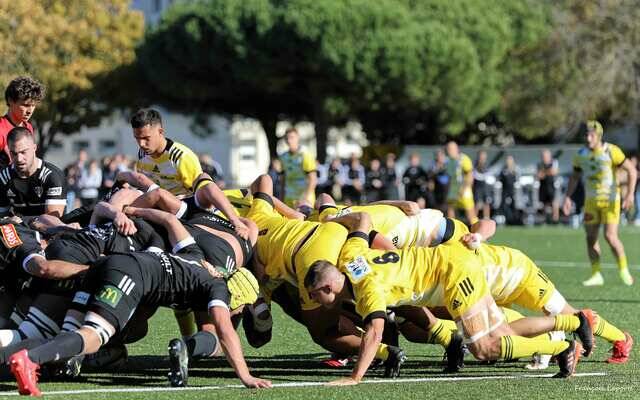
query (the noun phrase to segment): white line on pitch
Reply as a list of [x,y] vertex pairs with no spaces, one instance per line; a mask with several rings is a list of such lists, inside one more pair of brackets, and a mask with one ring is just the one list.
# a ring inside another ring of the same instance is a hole
[[[103,393],[126,393],[159,392],[190,391],[210,390],[231,389],[244,388],[244,385],[236,385],[206,386],[195,386],[182,388],[162,387],[132,388],[94,389],[52,391],[42,392],[46,396],[60,395],[96,394]],[[495,376],[480,376],[438,377],[416,378],[380,379],[372,379],[363,381],[362,384],[399,383],[410,383],[448,381],[470,381],[493,380],[518,379],[527,378],[551,378],[554,374],[528,374]],[[288,383],[279,383],[273,384],[273,387],[304,387],[323,386],[328,382],[290,382]],[[593,373],[578,373],[573,376],[577,377],[607,376],[605,372],[595,372]],[[16,392],[0,392],[0,396],[10,396],[19,395]]]
[[[590,268],[590,263],[586,262],[554,261],[547,261],[535,260],[535,263],[540,266],[547,267],[562,267],[566,268],[573,267],[586,267]],[[612,263],[602,263],[601,267],[608,269],[618,269],[617,265]],[[640,269],[640,265],[629,265],[629,268],[636,269]]]

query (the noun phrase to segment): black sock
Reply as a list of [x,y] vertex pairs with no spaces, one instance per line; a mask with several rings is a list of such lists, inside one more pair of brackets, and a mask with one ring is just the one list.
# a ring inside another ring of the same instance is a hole
[[50,339],[38,338],[29,338],[21,341],[12,345],[4,347],[0,349],[0,365],[6,364],[11,356],[15,353],[21,350],[25,349],[29,350],[44,344]]
[[190,359],[197,359],[207,357],[214,353],[216,349],[218,341],[217,336],[207,331],[200,331],[190,337],[186,342],[189,355]]
[[82,336],[75,332],[62,332],[49,342],[33,349],[28,351],[28,355],[31,360],[38,364],[43,364],[48,362],[67,359],[77,355],[81,354],[84,348],[84,342]]

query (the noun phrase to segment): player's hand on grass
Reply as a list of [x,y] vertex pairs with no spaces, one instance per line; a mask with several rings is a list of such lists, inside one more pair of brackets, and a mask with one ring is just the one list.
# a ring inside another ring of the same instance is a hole
[[113,221],[113,224],[116,228],[118,232],[124,235],[129,236],[134,234],[138,231],[134,223],[127,215],[135,215],[136,207],[125,207],[126,212],[118,212],[116,216]]
[[271,381],[250,376],[250,377],[244,380],[243,379],[243,384],[248,388],[269,388],[273,387]]
[[562,210],[565,215],[568,216],[570,215],[572,203],[570,198],[569,197],[565,197],[562,207]]
[[360,382],[350,377],[346,377],[348,378],[341,378],[327,383],[327,386],[347,386],[356,385]]

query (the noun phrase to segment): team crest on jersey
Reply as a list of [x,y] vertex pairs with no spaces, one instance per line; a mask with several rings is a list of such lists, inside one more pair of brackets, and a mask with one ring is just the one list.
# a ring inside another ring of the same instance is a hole
[[356,282],[358,281],[371,272],[371,268],[363,256],[358,256],[351,262],[346,265],[346,268],[352,278],[352,281]]
[[153,169],[153,172],[157,173],[161,172],[160,171],[157,165],[155,165]]
[[62,187],[58,186],[60,187],[52,187],[47,190],[47,195],[50,196],[60,196],[62,193]]
[[18,234],[13,224],[8,224],[0,226],[3,242],[7,248],[13,248],[22,245],[23,243]]
[[38,186],[34,188],[34,192],[36,193],[37,197],[41,197],[43,193],[43,188],[40,186]]

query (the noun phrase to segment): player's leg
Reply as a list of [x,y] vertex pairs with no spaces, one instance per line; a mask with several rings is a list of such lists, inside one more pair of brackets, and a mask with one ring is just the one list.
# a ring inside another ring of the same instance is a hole
[[[604,235],[606,240],[610,246],[613,253],[617,261],[620,278],[622,279],[623,283],[629,286],[633,284],[633,278],[629,272],[624,246],[620,239],[619,240],[618,229],[619,225],[615,218],[612,218],[604,224]],[[619,211],[618,213],[618,220],[619,218]]]
[[[583,282],[583,286],[598,286],[603,284],[604,282],[601,272],[601,267],[600,262],[601,252],[598,240],[598,237],[600,225],[599,223],[593,223],[586,220],[587,212],[585,209],[585,227],[587,250],[591,265],[591,277],[587,280]],[[593,219],[598,217],[591,214]]]

